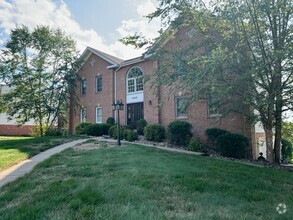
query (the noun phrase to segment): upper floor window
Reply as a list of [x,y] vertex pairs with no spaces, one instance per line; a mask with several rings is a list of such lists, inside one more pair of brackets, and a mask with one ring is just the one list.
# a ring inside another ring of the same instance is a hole
[[134,67],[130,69],[127,75],[127,92],[129,93],[133,93],[141,91],[143,91],[143,74],[142,70],[138,67]]
[[215,95],[211,95],[211,93],[208,97],[208,115],[211,117],[220,115],[219,110],[219,106],[218,108],[219,102],[219,97]]
[[96,77],[96,92],[99,93],[97,92],[102,92],[102,78],[103,77],[100,76]]
[[86,122],[86,108],[81,108],[80,111],[80,122]]
[[86,93],[86,85],[87,83],[85,79],[84,78],[81,82],[81,95],[85,95]]
[[175,103],[176,117],[177,119],[186,118],[187,118],[187,111],[188,101],[188,97],[176,97],[175,99]]

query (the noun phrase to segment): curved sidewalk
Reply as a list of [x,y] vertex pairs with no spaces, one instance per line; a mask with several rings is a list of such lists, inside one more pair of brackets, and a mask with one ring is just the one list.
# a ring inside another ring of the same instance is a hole
[[50,149],[34,156],[33,157],[23,161],[1,172],[0,173],[0,187],[4,186],[6,184],[15,180],[20,177],[25,175],[25,174],[30,172],[37,164],[47,159],[53,155],[59,153],[64,150],[71,147],[84,142],[88,139],[81,139],[79,140],[78,140],[66,143]]

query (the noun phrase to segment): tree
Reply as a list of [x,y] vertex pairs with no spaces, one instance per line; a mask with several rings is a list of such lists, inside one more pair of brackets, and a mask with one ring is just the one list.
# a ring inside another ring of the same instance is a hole
[[12,89],[10,91],[2,95],[0,100],[1,104],[1,110],[6,112],[10,118],[15,118],[19,124],[23,124],[32,118],[37,123],[40,129],[40,135],[43,135],[45,127],[50,127],[65,121],[67,113],[69,96],[75,91],[75,81],[77,78],[76,69],[80,65],[77,60],[78,54],[75,45],[75,41],[71,38],[67,36],[59,29],[52,29],[46,26],[39,26],[32,30],[25,26],[22,26],[12,29],[8,40],[1,52],[0,61],[0,79]]
[[[267,150],[267,160],[280,162],[280,153],[282,113],[293,109],[292,40],[292,1],[282,0],[268,0],[264,1],[258,0],[221,0],[215,1],[207,6],[203,1],[185,0],[180,1],[168,0],[159,0],[160,4],[156,11],[148,16],[151,19],[159,17],[168,27],[155,42],[150,46],[149,53],[153,53],[160,64],[158,71],[156,83],[160,85],[165,84],[175,89],[187,88],[192,97],[191,102],[209,96],[219,97],[214,104],[220,107],[223,116],[232,111],[246,114],[250,119],[254,118],[262,122],[266,134]],[[177,30],[185,28],[195,32],[196,37],[184,47],[174,51],[164,51],[160,44],[166,39],[173,39]],[[275,141],[273,144],[273,130],[275,130]],[[140,42],[135,46],[144,45]],[[238,106],[239,101],[244,104]],[[127,42],[126,37],[123,42]],[[184,75],[181,75],[183,69]]]

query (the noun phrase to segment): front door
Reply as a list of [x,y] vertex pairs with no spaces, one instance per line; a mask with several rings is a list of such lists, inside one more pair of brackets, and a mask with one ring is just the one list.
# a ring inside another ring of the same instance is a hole
[[136,123],[138,120],[143,118],[143,102],[139,103],[127,104],[127,125],[133,126],[131,127],[135,129],[136,129]]

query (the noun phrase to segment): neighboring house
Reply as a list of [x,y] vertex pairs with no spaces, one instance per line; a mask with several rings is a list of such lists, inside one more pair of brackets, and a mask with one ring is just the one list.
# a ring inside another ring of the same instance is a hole
[[[34,129],[34,123],[31,121],[28,122],[21,126],[18,126],[15,120],[9,120],[7,114],[5,113],[0,113],[0,135],[10,135],[14,136],[23,135],[30,135],[32,132],[33,127]],[[10,87],[7,86],[3,84],[0,84],[0,95],[10,90]]]
[[[78,87],[78,93],[80,108],[70,115],[70,129],[73,130],[78,123],[86,121],[96,123],[105,123],[108,117],[115,117],[115,113],[112,109],[112,104],[114,100],[122,100],[124,104],[124,110],[120,112],[120,119],[122,124],[127,124],[136,127],[136,121],[143,118],[150,124],[158,123],[166,127],[171,121],[178,120],[189,121],[193,126],[193,135],[204,142],[206,141],[205,132],[207,128],[217,127],[246,136],[250,142],[250,150],[249,154],[251,158],[257,158],[259,153],[257,146],[255,132],[255,127],[249,124],[243,115],[234,113],[230,114],[219,123],[217,117],[217,111],[208,104],[208,100],[204,99],[197,101],[186,109],[180,108],[187,98],[186,94],[182,91],[178,92],[172,92],[165,86],[155,89],[152,86],[151,80],[155,80],[155,75],[159,62],[151,59],[147,55],[128,60],[123,60],[89,47],[86,48],[81,57],[84,61],[84,63],[78,72],[81,77],[81,81]],[[176,43],[172,40],[164,42],[163,47],[171,50],[187,42],[186,38],[191,38],[189,30],[180,30],[176,36]],[[151,79],[145,83],[143,81],[143,77],[147,77]]]

